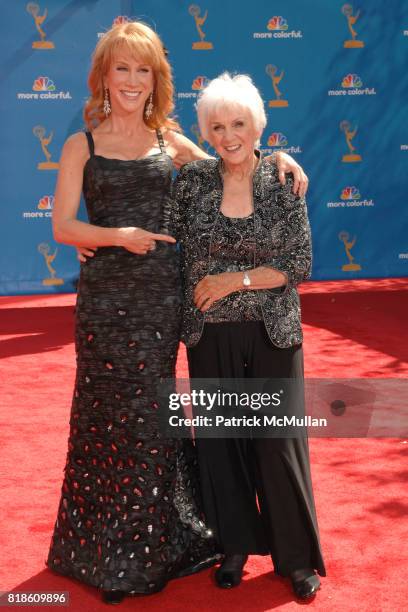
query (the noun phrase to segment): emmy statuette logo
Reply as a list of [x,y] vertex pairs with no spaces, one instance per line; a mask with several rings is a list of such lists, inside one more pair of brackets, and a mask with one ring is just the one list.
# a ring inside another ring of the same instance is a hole
[[344,41],[344,48],[364,48],[364,42],[357,39],[357,33],[354,27],[360,15],[360,9],[355,15],[353,7],[351,4],[344,4],[341,10],[344,16],[346,17],[349,31],[351,35],[351,39]]
[[64,284],[64,280],[56,276],[57,272],[52,265],[57,255],[58,249],[56,248],[53,254],[49,254],[51,249],[49,244],[45,243],[38,244],[38,252],[43,256],[48,270],[50,275],[48,278],[43,279],[42,284],[45,286],[59,286]]
[[206,20],[208,15],[207,9],[205,13],[202,17],[201,14],[201,8],[197,5],[194,4],[190,5],[188,10],[190,15],[194,18],[196,26],[200,41],[192,43],[192,50],[209,50],[213,49],[213,43],[204,40],[206,35],[202,28]]
[[362,158],[357,152],[355,147],[352,142],[357,132],[357,125],[353,130],[349,122],[345,120],[340,123],[340,129],[344,134],[349,151],[349,153],[342,156],[342,161],[346,163],[352,163],[361,162]]
[[38,125],[33,128],[33,134],[39,139],[43,153],[47,161],[39,162],[36,169],[43,170],[58,170],[60,164],[51,161],[51,155],[48,149],[53,137],[53,131],[51,131],[47,138],[45,135],[45,129],[42,125]]
[[40,36],[41,40],[32,42],[32,49],[54,49],[55,47],[53,42],[46,40],[46,34],[42,28],[42,25],[47,18],[48,12],[45,8],[44,14],[40,16],[40,9],[39,5],[34,2],[29,2],[26,6],[27,12],[31,14],[34,20],[35,26]]
[[338,236],[339,240],[343,243],[344,247],[349,263],[342,266],[342,271],[360,271],[361,267],[359,264],[354,262],[355,259],[351,253],[351,250],[354,246],[356,242],[356,236],[351,241],[350,238],[349,233],[345,231],[341,231]]
[[279,108],[288,107],[288,101],[282,98],[282,93],[279,89],[278,86],[284,75],[283,69],[280,74],[277,74],[278,70],[277,67],[269,63],[266,67],[266,72],[270,77],[272,81],[272,84],[276,98],[269,101],[269,107]]

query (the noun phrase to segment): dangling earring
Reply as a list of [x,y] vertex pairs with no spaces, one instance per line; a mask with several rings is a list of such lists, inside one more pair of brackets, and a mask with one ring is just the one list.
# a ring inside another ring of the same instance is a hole
[[104,92],[103,112],[107,118],[111,113],[111,108],[110,101],[109,92],[108,88],[105,87]]
[[145,115],[146,119],[149,119],[151,116],[153,112],[154,105],[153,104],[153,92],[151,92],[150,96],[149,96],[147,105],[145,108]]

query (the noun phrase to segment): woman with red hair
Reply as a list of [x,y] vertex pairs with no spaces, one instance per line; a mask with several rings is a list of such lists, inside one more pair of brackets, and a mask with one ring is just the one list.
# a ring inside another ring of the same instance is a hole
[[[172,173],[175,166],[208,156],[180,133],[178,123],[170,116],[173,109],[173,87],[171,71],[159,36],[143,23],[133,22],[115,26],[97,43],[89,77],[90,98],[83,112],[88,131],[74,134],[65,143],[61,158],[53,218],[55,240],[67,244],[91,249],[93,255],[81,267],[76,312],[77,371],[70,423],[69,447],[59,510],[47,564],[53,570],[102,589],[104,602],[117,603],[127,594],[149,594],[163,589],[169,579],[198,571],[217,562],[212,535],[206,528],[200,512],[194,448],[191,442],[164,438],[158,425],[158,387],[162,378],[174,378],[182,302],[178,252],[169,231]],[[76,219],[82,190],[90,222]],[[282,157],[283,170],[288,158]]]

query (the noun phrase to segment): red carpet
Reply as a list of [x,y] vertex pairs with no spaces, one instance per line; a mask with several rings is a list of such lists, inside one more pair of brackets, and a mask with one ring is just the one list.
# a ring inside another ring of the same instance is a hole
[[[274,577],[268,557],[250,557],[243,584],[230,592],[219,591],[210,581],[210,571],[172,582],[164,592],[153,596],[127,599],[118,610],[217,611],[261,612],[274,609],[293,610],[302,604],[322,611],[396,612],[408,609],[407,562],[407,441],[399,439],[311,439],[312,470],[322,543],[328,574],[316,599],[308,604],[295,603],[287,581]],[[110,609],[101,603],[96,590],[52,574],[44,565],[60,493],[65,456],[69,412],[74,373],[74,360],[72,322],[74,295],[0,298],[1,356],[1,479],[0,529],[1,547],[0,590],[31,591],[70,591],[69,610],[85,612]],[[408,377],[408,352],[406,334],[406,314],[408,310],[408,281],[401,279],[351,282],[307,283],[302,288],[306,375],[310,377]],[[179,357],[179,375],[186,373],[185,354],[181,351]]]

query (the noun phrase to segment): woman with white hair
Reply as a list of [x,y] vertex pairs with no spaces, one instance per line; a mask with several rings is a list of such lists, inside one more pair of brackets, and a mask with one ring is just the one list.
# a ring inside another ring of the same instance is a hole
[[[292,193],[293,177],[289,176],[285,185],[280,184],[277,165],[263,161],[258,147],[266,119],[263,103],[249,76],[224,74],[212,81],[201,93],[197,103],[198,120],[202,136],[213,146],[220,158],[196,161],[185,165],[177,177],[175,187],[177,236],[181,245],[184,281],[184,305],[182,337],[187,347],[191,379],[296,378],[302,387],[303,371],[302,335],[297,284],[309,277],[311,263],[311,239],[305,199]],[[265,438],[196,439],[207,525],[213,530],[225,560],[215,574],[220,588],[232,588],[240,583],[244,565],[249,554],[271,554],[276,574],[290,577],[295,594],[302,599],[313,597],[321,585],[317,574],[326,575],[320,546],[310,473],[307,437]]]

